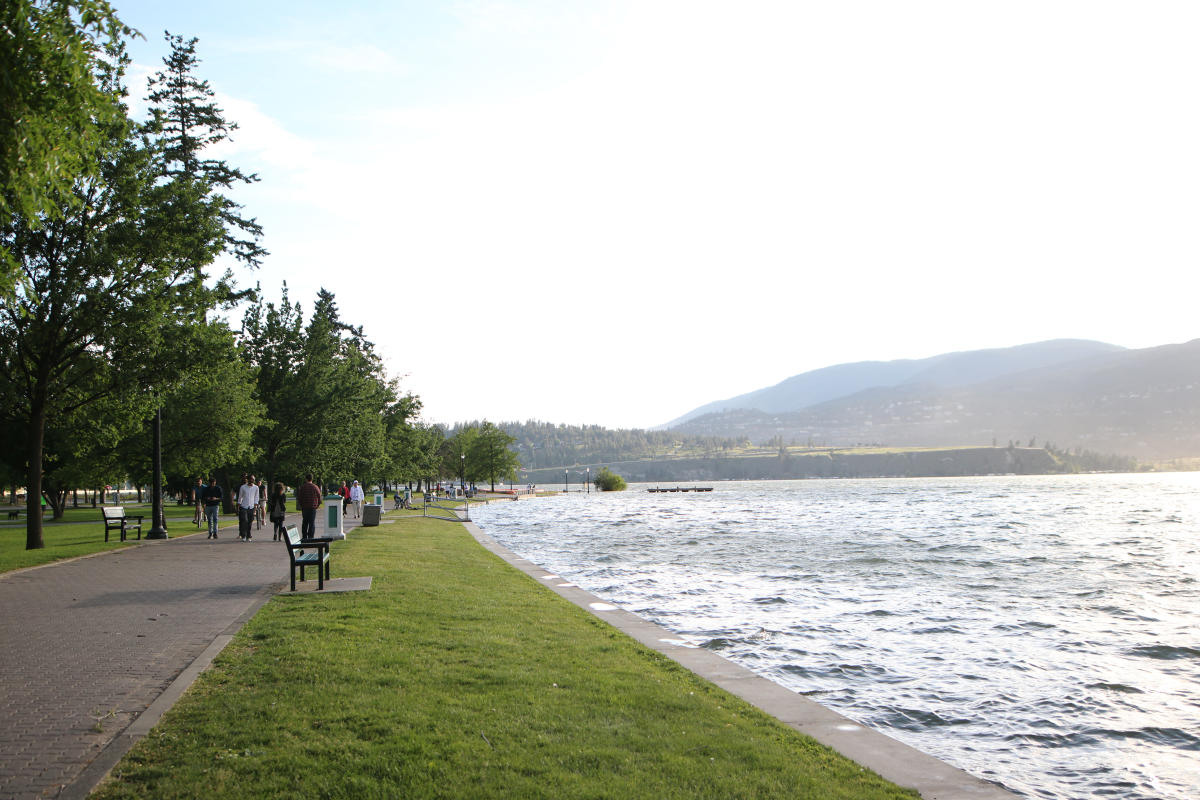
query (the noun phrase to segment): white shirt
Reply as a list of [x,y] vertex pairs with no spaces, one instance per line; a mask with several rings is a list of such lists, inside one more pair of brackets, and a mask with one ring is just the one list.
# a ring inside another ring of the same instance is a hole
[[240,507],[247,508],[252,508],[257,505],[259,492],[257,485],[244,483],[239,486],[238,495],[238,503]]
[[364,492],[360,485],[356,484],[351,487],[350,494],[350,498],[352,502],[358,502],[364,500]]

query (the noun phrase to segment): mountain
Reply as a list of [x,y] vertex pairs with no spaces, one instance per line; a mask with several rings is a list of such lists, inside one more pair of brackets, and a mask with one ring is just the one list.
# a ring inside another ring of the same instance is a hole
[[753,409],[770,413],[793,412],[872,388],[917,384],[951,387],[971,384],[1006,375],[1117,352],[1124,348],[1095,341],[1062,339],[1005,348],[949,353],[918,360],[872,361],[835,365],[796,375],[773,386],[701,406],[660,427],[672,429],[703,415],[737,409]]
[[[742,407],[691,418],[671,428],[681,433],[746,438],[757,443],[781,436],[783,440],[840,446],[862,443],[924,447],[963,445],[1051,444],[1063,450],[1079,448],[1152,460],[1200,455],[1200,340],[1131,351],[1096,342],[1058,341],[1005,349],[950,354],[923,360],[921,369],[870,370],[866,365],[847,365],[840,375],[906,375],[898,381],[870,386],[785,411]],[[792,382],[809,385],[808,397],[820,396],[814,387],[837,384],[812,377],[837,367],[805,374],[753,395],[770,393]],[[908,366],[914,362],[885,362]]]

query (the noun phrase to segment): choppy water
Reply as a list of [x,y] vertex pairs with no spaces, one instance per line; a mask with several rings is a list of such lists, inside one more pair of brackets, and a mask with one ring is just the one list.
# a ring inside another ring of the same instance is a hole
[[1169,474],[716,483],[712,493],[651,494],[637,484],[624,492],[494,504],[471,511],[480,526],[507,547],[604,598],[895,738],[1032,798],[1116,797],[1184,800],[1200,793],[1200,474]]

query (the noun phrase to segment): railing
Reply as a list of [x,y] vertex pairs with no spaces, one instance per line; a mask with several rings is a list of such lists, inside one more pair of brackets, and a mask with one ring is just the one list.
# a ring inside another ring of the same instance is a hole
[[[452,521],[470,521],[469,512],[469,497],[459,500],[434,496],[427,493],[424,495],[423,516]],[[431,509],[447,512],[449,516],[429,512]],[[464,515],[459,517],[458,510],[463,509]],[[445,505],[441,503],[452,503],[455,505]]]

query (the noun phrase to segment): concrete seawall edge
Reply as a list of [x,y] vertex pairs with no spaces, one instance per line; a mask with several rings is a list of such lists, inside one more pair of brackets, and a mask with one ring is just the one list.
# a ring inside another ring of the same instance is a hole
[[1017,796],[997,784],[979,778],[875,730],[866,727],[710,651],[685,645],[676,635],[658,625],[612,605],[507,549],[471,522],[463,522],[469,532],[486,549],[572,603],[602,619],[640,643],[668,657],[694,673],[898,785],[917,790],[925,800],[1011,800]]

